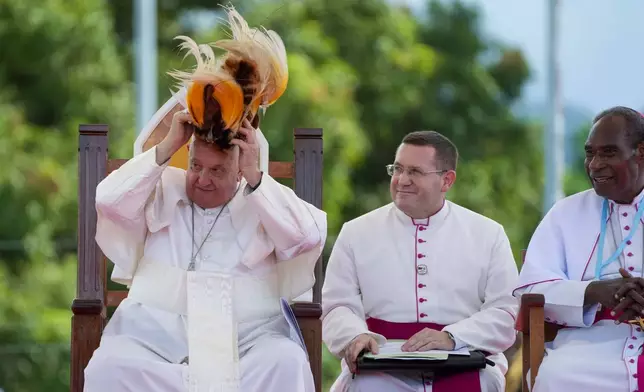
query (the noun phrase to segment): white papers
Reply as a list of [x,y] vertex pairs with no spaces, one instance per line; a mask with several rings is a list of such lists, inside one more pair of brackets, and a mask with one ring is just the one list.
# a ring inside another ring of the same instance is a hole
[[378,359],[409,359],[438,360],[446,360],[449,355],[460,355],[469,356],[470,354],[468,348],[464,348],[454,351],[436,350],[409,352],[403,352],[401,348],[405,341],[406,340],[389,340],[384,345],[379,347],[379,353],[376,355],[369,353],[364,355],[365,358]]
[[291,339],[300,344],[306,354],[308,359],[308,353],[299,325],[295,316],[288,302],[282,297],[280,300],[282,312],[288,323],[290,328],[290,335]]

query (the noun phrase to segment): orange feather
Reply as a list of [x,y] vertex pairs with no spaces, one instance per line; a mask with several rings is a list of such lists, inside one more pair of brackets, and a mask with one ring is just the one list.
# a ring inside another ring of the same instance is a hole
[[207,85],[213,86],[213,90],[212,97],[218,102],[221,112],[221,117],[224,124],[225,128],[236,131],[239,127],[243,118],[244,111],[243,96],[243,92],[240,86],[233,80],[224,80],[214,83],[209,83],[197,81],[191,83],[188,89],[186,98],[188,109],[193,119],[197,124],[201,128],[208,119],[204,118],[206,109],[206,99],[204,92]]
[[[200,45],[190,38],[185,36],[176,37],[183,42],[179,47],[187,51],[186,56],[192,55],[196,61],[196,67],[191,71],[174,71],[169,74],[175,78],[187,89],[186,102],[189,111],[201,134],[214,140],[221,140],[228,133],[234,137],[244,118],[254,119],[259,111],[275,103],[286,90],[289,76],[285,47],[279,35],[273,31],[262,28],[250,28],[241,15],[231,6],[227,8],[228,26],[232,34],[231,39],[224,39],[208,45]],[[228,52],[223,56],[216,58],[213,46]]]
[[193,119],[200,128],[204,126],[204,119],[205,103],[203,98],[204,96],[204,88],[205,86],[201,83],[192,83],[187,92],[186,100],[189,111]]
[[214,88],[213,96],[219,104],[221,108],[222,120],[225,124],[225,128],[236,131],[239,127],[243,119],[244,99],[242,88],[233,80],[225,80],[215,85]]

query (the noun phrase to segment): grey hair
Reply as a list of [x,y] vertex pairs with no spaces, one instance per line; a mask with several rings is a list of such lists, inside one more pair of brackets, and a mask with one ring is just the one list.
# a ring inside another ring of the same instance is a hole
[[620,106],[616,106],[607,109],[598,114],[593,120],[592,124],[594,125],[603,118],[614,116],[621,117],[625,122],[627,127],[626,131],[633,141],[634,147],[644,142],[644,115],[631,108]]

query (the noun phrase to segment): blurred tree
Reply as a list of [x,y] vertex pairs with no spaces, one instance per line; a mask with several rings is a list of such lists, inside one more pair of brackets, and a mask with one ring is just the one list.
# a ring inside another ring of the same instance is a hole
[[74,296],[75,286],[70,283],[70,277],[74,276],[76,265],[75,256],[65,257],[61,264],[52,263],[41,258],[32,261],[20,278],[8,273],[0,263],[0,342],[0,385],[6,392],[21,391],[34,391],[65,392],[69,391],[69,364],[70,318],[69,305]]
[[[433,0],[429,6],[429,22],[422,31],[422,40],[440,53],[440,64],[434,77],[428,80],[424,89],[423,110],[406,129],[429,128],[443,132],[455,142],[461,155],[459,177],[450,198],[454,201],[498,221],[504,225],[516,255],[527,245],[532,231],[540,219],[540,205],[542,181],[541,144],[540,130],[514,117],[510,110],[529,75],[528,66],[519,51],[505,48],[500,44],[487,42],[481,34],[476,10],[458,1],[446,5]],[[487,58],[487,64],[482,63],[481,58]]]
[[131,132],[132,116],[131,85],[126,77],[123,63],[117,52],[107,7],[102,0],[48,0],[33,4],[8,0],[0,0],[0,121],[1,155],[5,163],[0,170],[0,268],[0,387],[7,391],[69,391],[69,373],[70,306],[75,290],[75,255],[68,255],[76,248],[78,123],[107,123],[111,125],[111,151],[118,155],[131,151],[130,141],[122,137]]
[[574,158],[571,163],[569,168],[566,172],[564,190],[565,195],[571,195],[590,188],[591,184],[586,174],[584,164],[585,157],[583,147],[590,131],[591,127],[591,123],[580,126],[579,128],[575,133],[573,140],[575,144],[573,148],[574,154]]
[[131,85],[125,77],[123,64],[116,50],[108,11],[104,2],[99,0],[47,0],[34,7],[24,2],[0,0],[0,40],[3,44],[0,53],[0,133],[3,138],[3,158],[14,165],[5,165],[0,171],[0,214],[5,218],[0,226],[0,258],[6,261],[24,259],[27,255],[19,243],[26,238],[30,249],[36,245],[51,258],[55,248],[45,240],[59,238],[68,247],[74,247],[76,226],[77,146],[78,123],[109,123],[111,127],[111,149],[116,154],[132,149],[121,138],[131,131],[132,117]]

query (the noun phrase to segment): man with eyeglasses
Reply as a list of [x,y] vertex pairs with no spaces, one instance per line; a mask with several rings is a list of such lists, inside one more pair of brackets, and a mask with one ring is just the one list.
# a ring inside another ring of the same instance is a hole
[[[342,373],[330,391],[437,391],[504,391],[507,361],[502,353],[515,342],[515,318],[518,311],[518,303],[511,293],[518,275],[510,244],[502,226],[494,221],[446,200],[446,194],[455,183],[458,152],[453,143],[443,135],[432,131],[419,131],[406,135],[397,150],[394,163],[386,167],[391,176],[390,191],[393,202],[344,224],[335,244],[328,263],[322,295],[323,315],[323,339],[331,352],[342,359]],[[421,374],[414,376],[390,373],[361,373],[354,377],[357,356],[364,350],[376,353],[388,339],[403,339],[402,351],[451,350],[469,348],[485,351],[496,365],[483,370],[430,379]]]
[[642,276],[644,272],[644,117],[635,110],[624,107],[612,107],[597,115],[585,143],[585,168],[592,188],[562,199],[551,208],[537,228],[529,244],[515,295],[519,297],[525,293],[539,293],[545,296],[545,320],[560,327],[554,340],[546,344],[546,354],[538,372],[533,390],[538,392],[559,391],[644,391],[644,356],[641,349],[644,344],[644,280]]

